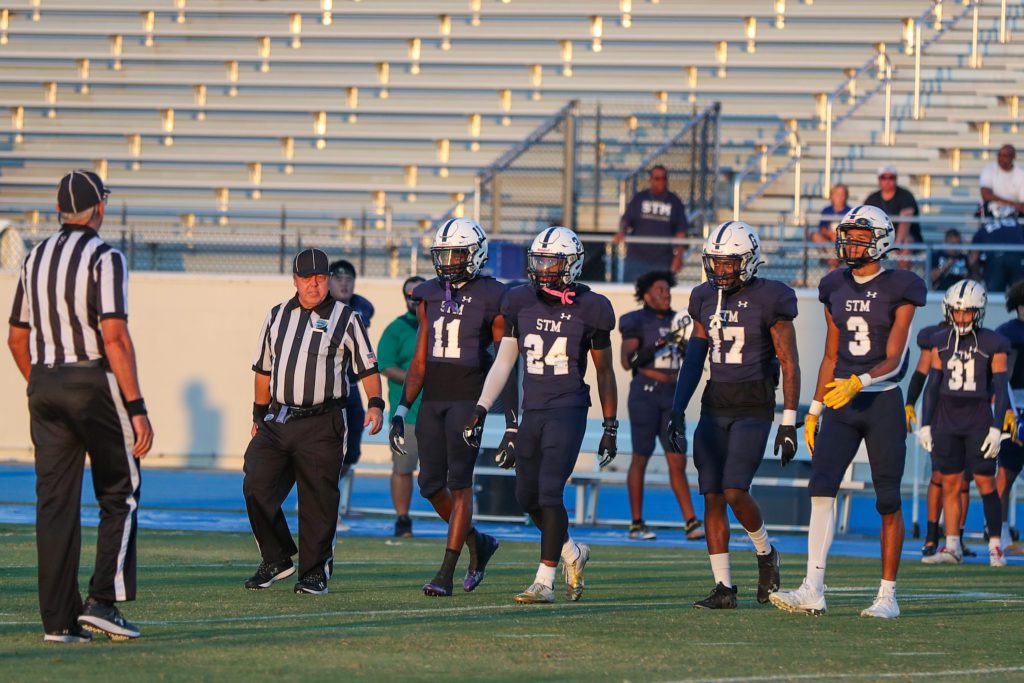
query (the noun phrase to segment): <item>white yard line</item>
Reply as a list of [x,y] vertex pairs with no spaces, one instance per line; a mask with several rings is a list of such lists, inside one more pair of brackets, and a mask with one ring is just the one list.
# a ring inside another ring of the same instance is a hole
[[714,678],[679,679],[672,683],[725,683],[760,682],[806,680],[830,680],[841,679],[848,680],[867,679],[871,680],[884,679],[906,679],[940,677],[973,676],[1014,673],[1024,672],[1024,666],[1007,667],[909,672],[896,672],[846,673],[830,671],[817,673],[797,674],[782,674],[763,676],[746,676]]

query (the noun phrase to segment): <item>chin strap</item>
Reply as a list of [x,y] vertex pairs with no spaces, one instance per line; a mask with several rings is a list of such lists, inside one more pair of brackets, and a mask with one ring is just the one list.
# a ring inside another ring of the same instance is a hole
[[450,282],[446,281],[445,284],[445,299],[441,306],[442,313],[449,313],[454,314],[458,312],[458,305],[452,300],[452,286]]
[[722,327],[721,317],[723,298],[723,290],[720,288],[717,289],[717,299],[716,308],[709,322],[709,330],[718,330]]
[[570,289],[560,290],[554,290],[545,286],[540,290],[553,298],[558,299],[564,305],[571,305],[576,292]]

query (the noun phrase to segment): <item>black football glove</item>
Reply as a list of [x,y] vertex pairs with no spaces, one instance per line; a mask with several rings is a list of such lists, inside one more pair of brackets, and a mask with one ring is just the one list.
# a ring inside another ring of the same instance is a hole
[[599,465],[602,469],[612,462],[617,454],[616,438],[619,424],[617,420],[613,419],[605,419],[602,425],[604,430],[600,440],[597,453],[599,460]]
[[473,415],[469,423],[467,423],[463,430],[463,438],[466,444],[472,448],[479,449],[485,420],[488,411],[480,405],[476,405],[473,411]]
[[513,423],[506,426],[506,429],[495,456],[495,462],[497,466],[503,469],[510,469],[514,467],[516,462],[516,449],[515,440],[517,433],[517,425]]
[[405,439],[405,431],[404,418],[400,416],[396,415],[391,418],[391,424],[389,432],[389,441],[390,447],[393,453],[400,456],[406,456],[408,452],[404,449]]
[[686,449],[685,430],[685,416],[681,413],[677,413],[673,412],[670,416],[667,428],[668,442],[673,451],[677,453],[685,453]]
[[774,445],[774,451],[775,455],[781,455],[781,463],[784,468],[794,457],[797,449],[796,426],[780,425],[778,428]]

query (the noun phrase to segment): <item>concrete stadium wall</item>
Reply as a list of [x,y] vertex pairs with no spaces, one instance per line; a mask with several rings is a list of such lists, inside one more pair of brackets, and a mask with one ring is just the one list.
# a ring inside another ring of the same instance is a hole
[[[250,435],[253,374],[250,368],[259,328],[269,307],[294,294],[289,276],[234,276],[132,273],[129,290],[129,327],[136,345],[141,382],[157,437],[146,466],[189,466],[238,468]],[[8,402],[0,413],[0,459],[31,460],[31,443],[24,383],[8,353],[0,361],[0,383]],[[814,290],[800,290],[799,297],[800,315],[796,321],[802,371],[801,402],[809,402],[824,343],[823,315]],[[400,280],[365,278],[357,282],[357,291],[372,301],[377,309],[370,332],[375,344],[387,323],[401,313]],[[633,309],[632,288],[622,285],[599,285],[596,289],[610,298],[618,316]],[[915,317],[915,329],[938,320],[940,295],[933,294],[927,307]],[[14,272],[0,273],[0,305],[10,306],[16,281]],[[627,419],[626,403],[629,374],[618,368],[620,419]],[[987,320],[992,327],[1007,319],[1001,297],[991,302]],[[677,309],[685,306],[692,282],[676,288],[674,302]],[[700,403],[694,399],[687,417],[696,419]],[[613,333],[614,350],[617,358],[620,337]],[[591,408],[591,417],[600,418],[598,406]],[[593,387],[593,368],[588,372]]]

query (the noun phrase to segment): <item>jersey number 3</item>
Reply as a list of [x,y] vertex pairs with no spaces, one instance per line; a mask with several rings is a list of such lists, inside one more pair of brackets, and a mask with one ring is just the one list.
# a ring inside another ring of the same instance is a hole
[[869,335],[869,327],[867,322],[862,316],[851,316],[846,323],[847,330],[853,333],[853,339],[850,340],[848,345],[850,354],[857,357],[867,355],[870,351],[871,347],[871,343]]
[[540,335],[531,333],[523,337],[523,345],[526,350],[526,373],[543,375],[545,371],[545,365],[553,367],[553,375],[568,375],[567,337],[563,336],[556,337],[545,355],[544,348],[544,340]]

